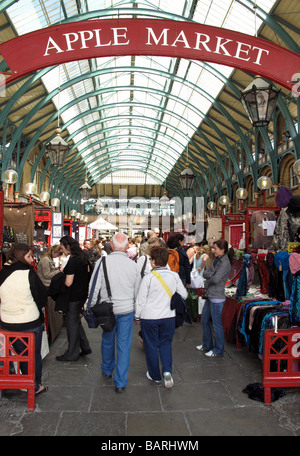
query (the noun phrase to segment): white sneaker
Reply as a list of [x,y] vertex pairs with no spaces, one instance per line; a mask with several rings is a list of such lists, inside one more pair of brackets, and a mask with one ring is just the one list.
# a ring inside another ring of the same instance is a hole
[[205,356],[210,357],[215,357],[219,355],[215,354],[211,349],[209,352],[205,353]]
[[196,349],[199,351],[205,351],[204,347],[205,346],[201,344],[201,345],[196,346]]
[[146,375],[147,378],[155,383],[160,384],[161,382],[161,380],[153,380],[150,375],[148,371],[147,370]]
[[168,388],[172,388],[174,386],[174,382],[172,376],[170,372],[166,372],[164,373],[163,374],[165,387]]

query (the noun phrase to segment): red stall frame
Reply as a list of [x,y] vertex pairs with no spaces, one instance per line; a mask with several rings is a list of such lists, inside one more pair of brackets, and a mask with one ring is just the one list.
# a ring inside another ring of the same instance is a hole
[[264,388],[264,404],[271,404],[271,387],[300,387],[300,327],[297,328],[284,330],[265,330],[264,335],[263,362],[263,380],[262,384]]

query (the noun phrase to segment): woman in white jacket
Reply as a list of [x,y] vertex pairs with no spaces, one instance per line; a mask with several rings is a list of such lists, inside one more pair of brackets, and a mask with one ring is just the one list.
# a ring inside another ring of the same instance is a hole
[[[47,289],[43,284],[31,265],[33,262],[33,256],[31,247],[23,243],[15,243],[6,256],[7,261],[0,272],[0,297],[1,301],[0,312],[0,328],[9,331],[32,332],[35,334],[35,378],[36,384],[35,395],[47,391],[47,387],[42,385],[42,365],[41,348],[42,336],[44,328],[44,320],[43,309],[47,303]],[[17,353],[24,351],[24,344],[19,340],[13,345]],[[27,374],[27,364],[21,362],[20,367],[23,374]]]
[[[170,296],[160,281],[154,274],[150,273],[143,278],[137,297],[136,302],[135,320],[140,321],[143,336],[146,359],[148,370],[146,374],[148,379],[158,383],[162,380],[159,365],[159,357],[160,359],[165,386],[169,388],[173,386],[174,382],[172,376],[172,341],[175,329],[175,310],[171,310],[170,305]],[[185,300],[187,296],[187,291],[177,273],[167,268],[168,257],[169,253],[167,248],[154,246],[150,251],[150,259],[153,270],[157,272],[173,295],[177,291]]]

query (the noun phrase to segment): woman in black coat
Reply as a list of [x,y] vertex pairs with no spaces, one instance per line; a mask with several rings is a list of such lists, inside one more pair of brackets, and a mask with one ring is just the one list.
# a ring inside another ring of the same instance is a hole
[[68,343],[68,348],[64,354],[56,357],[57,361],[74,361],[78,360],[80,356],[86,355],[91,353],[90,346],[83,327],[81,323],[81,318],[80,313],[86,300],[88,295],[89,273],[89,264],[88,257],[80,247],[78,242],[70,236],[65,236],[60,239],[60,245],[63,253],[69,255],[69,259],[63,271],[65,278],[65,285],[68,291],[68,303],[66,313],[66,323]]

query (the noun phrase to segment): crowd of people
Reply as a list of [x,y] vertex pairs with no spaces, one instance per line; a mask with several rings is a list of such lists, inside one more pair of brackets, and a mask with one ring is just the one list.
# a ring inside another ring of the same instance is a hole
[[[92,353],[86,333],[82,324],[82,310],[88,297],[92,307],[98,302],[106,302],[109,298],[103,265],[104,256],[111,293],[116,324],[111,332],[102,332],[101,351],[102,359],[101,368],[104,378],[113,378],[116,392],[122,393],[127,385],[134,322],[139,326],[147,365],[146,378],[155,383],[164,382],[165,387],[170,388],[175,384],[172,375],[172,340],[174,335],[176,310],[170,307],[171,298],[176,292],[186,301],[191,283],[191,271],[196,270],[205,279],[206,299],[201,319],[203,330],[203,343],[195,348],[205,351],[206,356],[221,356],[224,350],[224,337],[222,325],[222,311],[225,300],[224,288],[230,272],[231,262],[227,241],[221,239],[208,246],[205,242],[184,246],[184,236],[180,233],[171,234],[165,243],[158,230],[148,232],[144,238],[129,238],[123,233],[116,233],[111,239],[85,240],[82,246],[71,236],[62,236],[59,246],[52,246],[34,267],[31,247],[26,244],[16,243],[7,255],[6,262],[0,272],[0,327],[5,330],[34,332],[36,336],[36,395],[48,390],[42,382],[41,334],[44,327],[44,309],[46,305],[54,306],[56,311],[60,311],[66,327],[68,346],[64,353],[56,357],[57,361],[73,361]],[[176,268],[170,262],[170,252],[175,252],[178,263]],[[97,280],[92,294],[91,285],[96,273]],[[214,340],[211,326],[211,320],[214,330]]]

